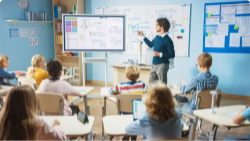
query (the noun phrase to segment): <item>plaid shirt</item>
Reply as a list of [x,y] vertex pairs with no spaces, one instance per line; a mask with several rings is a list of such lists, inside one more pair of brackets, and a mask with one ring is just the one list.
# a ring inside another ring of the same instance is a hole
[[187,86],[184,86],[180,88],[180,90],[183,94],[187,94],[193,91],[192,100],[192,101],[188,103],[189,107],[193,109],[191,110],[196,110],[196,96],[198,92],[206,90],[211,90],[216,89],[216,88],[218,84],[218,77],[215,75],[213,75],[209,72],[201,72],[203,73],[199,73],[198,76],[194,77]]

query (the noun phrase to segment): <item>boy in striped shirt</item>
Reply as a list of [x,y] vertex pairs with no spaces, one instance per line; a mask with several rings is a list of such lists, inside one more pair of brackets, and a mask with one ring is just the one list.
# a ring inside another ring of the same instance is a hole
[[147,88],[146,84],[141,81],[137,81],[140,75],[140,67],[139,67],[135,65],[131,65],[127,67],[126,66],[125,75],[126,73],[126,78],[131,81],[123,82],[122,82],[114,87],[110,88],[109,90],[110,94],[116,94],[114,95],[121,94],[144,94],[146,92]]

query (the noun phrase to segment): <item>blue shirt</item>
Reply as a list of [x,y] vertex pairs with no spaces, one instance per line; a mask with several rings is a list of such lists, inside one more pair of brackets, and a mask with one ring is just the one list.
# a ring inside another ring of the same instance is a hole
[[212,90],[216,89],[216,88],[218,84],[218,77],[215,75],[213,75],[209,72],[204,72],[200,73],[190,81],[188,85],[186,86],[181,87],[180,90],[183,94],[187,94],[193,91],[192,100],[192,101],[188,103],[189,107],[193,109],[191,110],[196,110],[196,108],[197,108],[195,103],[196,101],[196,96],[198,92],[206,90]]
[[250,121],[250,107],[248,108],[244,111],[242,113],[245,118],[249,121]]
[[175,54],[174,45],[172,40],[167,34],[163,37],[162,37],[158,35],[156,35],[156,37],[151,41],[147,38],[145,36],[144,41],[150,48],[154,47],[154,51],[159,52],[163,53],[162,54],[162,57],[158,56],[154,56],[153,59],[153,64],[168,63],[169,65],[169,60],[170,58],[174,58],[175,56]]
[[147,112],[145,112],[144,116],[143,116],[129,125],[125,128],[126,133],[130,135],[143,135],[147,138],[144,138],[144,140],[146,139],[173,138],[181,138],[182,134],[183,124],[183,120],[182,120],[180,112],[177,110],[175,110],[176,114],[177,114],[176,117],[173,118],[167,121],[164,121],[153,119],[148,116]]
[[0,67],[0,85],[6,85],[10,86],[11,85],[7,83],[3,80],[6,79],[12,79],[16,78],[16,77],[15,73],[9,73]]

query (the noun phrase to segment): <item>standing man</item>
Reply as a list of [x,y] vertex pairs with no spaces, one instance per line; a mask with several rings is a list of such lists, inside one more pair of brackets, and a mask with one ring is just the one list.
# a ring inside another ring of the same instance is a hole
[[173,42],[172,40],[167,34],[170,28],[170,23],[167,18],[158,18],[156,22],[156,30],[159,34],[151,41],[146,37],[144,35],[142,32],[143,31],[138,31],[138,35],[140,36],[144,36],[144,41],[150,48],[154,47],[153,56],[153,64],[150,73],[149,84],[154,82],[158,80],[164,82],[166,85],[167,83],[167,74],[169,67],[169,59],[175,57],[175,52]]

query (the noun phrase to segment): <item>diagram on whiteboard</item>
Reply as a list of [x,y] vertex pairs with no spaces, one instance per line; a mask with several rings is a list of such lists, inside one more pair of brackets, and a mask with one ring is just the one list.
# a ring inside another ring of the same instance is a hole
[[[139,51],[138,42],[143,39],[137,35],[137,31],[142,31],[146,37],[151,40],[157,35],[156,28],[156,22],[157,18],[161,18],[162,17],[166,18],[170,21],[171,27],[168,33],[170,37],[174,42],[175,49],[176,53],[176,56],[188,56],[189,42],[189,38],[190,16],[190,4],[185,4],[181,5],[168,5],[146,6],[109,6],[97,7],[96,10],[100,14],[104,14],[99,10],[103,8],[103,11],[110,11],[110,15],[126,15],[126,53],[134,53],[138,54]],[[143,49],[142,51],[145,55],[146,51],[147,45],[144,43],[142,44]],[[110,32],[114,32],[111,29]]]
[[110,17],[106,17],[94,16],[90,17],[86,16],[80,16],[72,18],[69,14],[69,17],[65,17],[64,25],[65,35],[65,49],[72,50],[98,50],[123,50],[124,43],[124,33],[123,35],[124,29],[124,17],[114,17],[116,16]]

